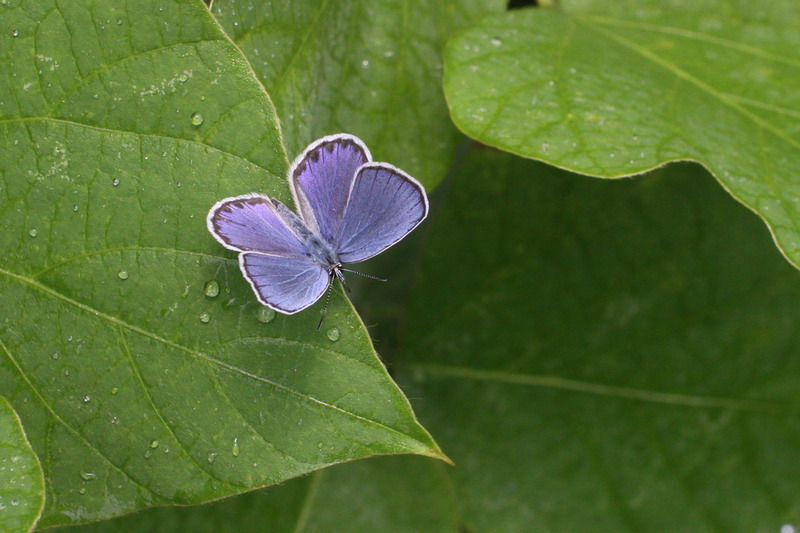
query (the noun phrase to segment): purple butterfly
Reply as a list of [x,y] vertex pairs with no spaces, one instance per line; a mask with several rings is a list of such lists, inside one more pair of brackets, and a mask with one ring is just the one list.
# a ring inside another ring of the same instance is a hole
[[207,216],[208,231],[226,248],[240,252],[239,259],[240,268],[262,304],[285,314],[294,314],[312,305],[331,287],[335,277],[344,284],[343,265],[363,261],[376,255],[401,240],[425,218],[428,212],[428,202],[423,185],[391,164],[372,162],[370,151],[359,138],[347,134],[325,136],[311,144],[290,166],[288,178],[299,216],[278,200],[255,193],[224,199],[214,205]]

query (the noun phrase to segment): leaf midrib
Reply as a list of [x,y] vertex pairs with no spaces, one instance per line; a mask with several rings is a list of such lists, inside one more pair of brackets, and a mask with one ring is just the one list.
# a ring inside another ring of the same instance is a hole
[[549,375],[537,375],[450,365],[415,363],[401,365],[401,368],[428,373],[432,376],[438,376],[446,378],[457,378],[513,385],[519,385],[589,394],[607,397],[686,407],[711,408],[719,408],[762,413],[782,413],[785,406],[777,403],[757,400],[739,400],[731,398],[682,394],[601,384]]
[[162,139],[187,143],[188,144],[199,145],[235,159],[243,161],[266,172],[271,176],[277,179],[284,179],[265,167],[251,160],[236,154],[221,149],[212,145],[192,139],[172,136],[155,133],[140,132],[97,126],[69,120],[43,116],[34,116],[32,117],[16,117],[0,119],[0,125],[5,124],[32,122],[52,122],[94,130],[99,132]]
[[[353,418],[361,422],[400,436],[405,440],[411,440],[420,444],[426,445],[407,434],[380,422],[352,412],[309,395],[277,382],[271,380],[215,358],[201,351],[190,348],[174,342],[75,300],[31,278],[0,268],[0,274],[27,285],[103,320],[161,343],[166,346],[179,350],[213,365],[239,375],[268,385],[300,399],[314,404],[342,415]],[[418,453],[418,449],[408,446],[403,442],[397,443],[412,453]],[[331,351],[317,345],[307,345],[320,350]]]

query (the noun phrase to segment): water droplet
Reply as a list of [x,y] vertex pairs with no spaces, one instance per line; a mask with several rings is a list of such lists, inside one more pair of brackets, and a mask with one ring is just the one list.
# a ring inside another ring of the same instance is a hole
[[82,400],[83,400],[84,403],[87,403],[91,401],[91,396],[87,395],[85,395]]
[[219,295],[220,289],[218,282],[215,280],[210,280],[205,283],[204,288],[204,293],[206,297],[210,298],[214,298]]
[[111,394],[114,395],[115,395],[119,392],[119,388],[117,387],[113,387],[111,390]]
[[123,24],[123,19],[117,19],[116,23],[119,27],[120,26]]
[[158,447],[159,445],[159,444],[158,440],[153,440],[150,444],[150,448],[154,449]]
[[365,59],[361,61],[361,64],[362,68],[368,68],[369,66],[369,60]]
[[332,341],[336,341],[340,338],[341,334],[339,328],[334,326],[334,327],[329,328],[326,333],[328,339]]
[[119,420],[118,417],[115,416],[111,418],[110,423],[113,424],[118,424]]
[[152,451],[153,450],[149,449],[145,451],[144,456],[145,459],[150,459],[148,458],[152,457]]
[[270,308],[266,307],[262,307],[257,310],[256,316],[258,321],[264,323],[268,323],[275,319],[276,314],[274,310]]
[[503,45],[503,41],[499,38],[497,37],[493,37],[490,42],[493,46],[497,46],[498,47],[502,45]]
[[211,317],[210,313],[206,312],[204,312],[199,316],[199,320],[203,323],[207,323],[210,321]]
[[183,73],[178,76],[179,81],[182,82],[182,83],[187,81],[188,77],[185,73]]
[[58,360],[60,356],[61,355],[57,352],[53,354],[52,357],[54,360]]
[[16,29],[12,31],[12,36],[15,37],[19,36],[19,30]]
[[191,124],[196,127],[198,127],[203,124],[204,120],[204,119],[203,115],[198,112],[196,112],[191,115]]
[[86,493],[86,489],[82,487],[82,488],[79,489],[79,493],[82,495]]
[[28,233],[30,237],[31,237],[35,238],[38,234],[38,230],[34,228],[32,229],[30,229]]
[[223,303],[223,308],[228,309],[234,306],[236,302],[236,299],[234,298],[230,298]]
[[118,272],[118,276],[120,280],[127,280],[129,277],[129,273],[125,270],[121,270]]
[[317,445],[318,449],[321,449],[323,447],[323,443],[321,442],[320,441]]
[[64,375],[67,376],[71,375],[70,374],[70,370],[69,369],[65,369],[64,371]]
[[218,454],[217,452],[212,452],[208,454],[207,459],[208,463],[213,463],[215,459]]
[[88,471],[83,471],[79,474],[83,480],[90,481],[96,479],[96,475],[94,472]]
[[114,178],[112,181],[112,186],[116,187],[117,186],[120,184],[120,180],[118,178]]
[[19,504],[19,500],[17,499],[12,499],[10,502],[11,505],[13,506],[17,506]]
[[72,209],[75,213],[76,212],[79,210],[79,205],[75,204]]
[[231,453],[234,457],[238,457],[240,453],[240,450],[238,441],[238,437],[234,439]]

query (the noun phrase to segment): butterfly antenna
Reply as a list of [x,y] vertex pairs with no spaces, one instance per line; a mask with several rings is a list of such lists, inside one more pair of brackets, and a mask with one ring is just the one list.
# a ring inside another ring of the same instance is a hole
[[352,270],[343,268],[340,270],[347,272],[357,274],[364,277],[375,280],[385,282],[389,281],[388,280],[367,274]]
[[321,317],[317,327],[317,331],[320,330],[327,312],[328,306],[330,299],[333,286],[333,278],[331,275],[326,293],[326,297],[324,305],[321,313]]

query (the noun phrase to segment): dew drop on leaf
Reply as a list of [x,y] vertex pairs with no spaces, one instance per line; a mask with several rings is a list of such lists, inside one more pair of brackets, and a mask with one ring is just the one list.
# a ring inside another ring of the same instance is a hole
[[219,295],[220,290],[220,286],[216,280],[210,280],[205,283],[204,288],[204,293],[206,297],[213,298]]
[[35,238],[38,234],[38,230],[34,228],[32,229],[30,229],[28,233],[30,236]]
[[339,328],[334,326],[334,327],[329,328],[326,333],[327,338],[332,341],[336,341],[340,338],[341,334]]
[[199,317],[200,321],[203,323],[207,323],[210,321],[211,317],[210,313],[206,312],[203,312]]
[[120,280],[127,280],[129,277],[129,273],[125,270],[121,270],[118,272],[118,276]]
[[91,396],[87,395],[85,395],[82,400],[83,400],[84,403],[87,403],[91,401]]
[[257,310],[256,315],[258,321],[264,323],[268,323],[275,319],[276,314],[274,310],[270,308],[266,307],[262,307]]
[[88,471],[83,471],[79,474],[83,480],[90,481],[96,479],[96,475],[94,472]]
[[15,37],[19,36],[19,30],[16,29],[12,31],[12,36]]
[[113,387],[111,390],[111,394],[114,395],[116,395],[119,391],[118,387]]
[[191,123],[194,127],[198,127],[202,125],[204,121],[204,118],[202,114],[198,112],[196,112],[191,115]]
[[234,439],[233,444],[231,452],[234,457],[238,457],[240,453],[240,450],[238,441],[238,437]]
[[217,452],[212,452],[208,454],[207,459],[207,460],[209,464],[213,463],[215,459],[218,454]]
[[120,180],[118,178],[114,178],[112,181],[112,186],[116,187],[117,186],[120,184]]
[[150,444],[150,448],[154,449],[158,447],[159,445],[159,444],[158,440],[153,440]]
[[500,38],[496,37],[493,37],[490,42],[494,46],[498,46],[496,47],[502,46],[503,42]]

